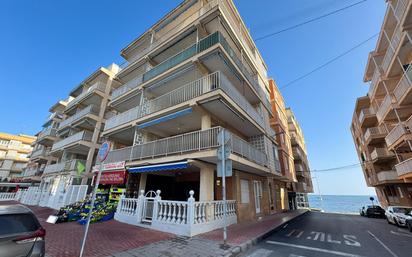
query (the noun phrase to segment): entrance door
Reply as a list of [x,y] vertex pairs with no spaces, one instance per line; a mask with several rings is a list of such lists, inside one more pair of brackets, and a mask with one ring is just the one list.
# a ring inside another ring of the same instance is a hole
[[151,223],[153,217],[154,201],[156,196],[156,192],[152,191],[148,191],[145,195],[145,197],[143,203],[142,217],[142,221],[145,222]]
[[256,210],[256,214],[260,213],[261,211],[261,206],[262,188],[262,182],[260,181],[253,181],[254,187],[255,205]]

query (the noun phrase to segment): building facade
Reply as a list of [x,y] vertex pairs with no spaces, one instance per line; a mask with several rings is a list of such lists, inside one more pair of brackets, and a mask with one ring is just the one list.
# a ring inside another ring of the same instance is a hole
[[375,48],[369,55],[364,77],[364,81],[369,83],[369,90],[367,95],[357,99],[352,121],[351,130],[354,139],[355,145],[362,167],[367,185],[375,188],[380,202],[383,206],[396,205],[412,206],[412,146],[411,142],[412,120],[412,109],[411,105],[412,89],[411,63],[412,59],[412,40],[409,28],[412,21],[412,2],[407,0],[399,0],[395,1],[388,1],[386,12],[377,43]]
[[13,178],[20,177],[27,164],[29,160],[29,156],[33,148],[31,145],[36,139],[36,137],[21,134],[15,135],[4,133],[0,133],[0,180],[9,180]]

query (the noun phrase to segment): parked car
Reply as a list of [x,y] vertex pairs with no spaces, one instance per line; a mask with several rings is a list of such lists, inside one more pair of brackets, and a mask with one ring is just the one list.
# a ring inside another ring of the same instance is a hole
[[360,214],[361,216],[365,216],[369,218],[370,217],[375,217],[384,218],[385,216],[385,210],[379,206],[377,205],[369,205],[367,206],[363,206],[360,210]]
[[398,226],[406,226],[406,220],[411,219],[412,217],[412,216],[409,215],[412,210],[412,208],[411,207],[397,206],[389,206],[386,211],[385,213],[388,223],[397,225]]
[[30,209],[22,205],[4,205],[0,207],[0,256],[5,257],[15,257],[19,256],[36,257],[43,257],[45,254],[45,239],[46,231],[40,224],[38,220]]
[[412,211],[410,211],[408,215],[411,217],[409,218],[407,218],[406,221],[406,226],[411,233],[412,231]]

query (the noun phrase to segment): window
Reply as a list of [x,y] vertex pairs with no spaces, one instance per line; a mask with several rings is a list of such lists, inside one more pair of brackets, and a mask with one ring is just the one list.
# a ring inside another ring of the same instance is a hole
[[241,203],[245,203],[248,204],[250,200],[249,197],[249,181],[247,180],[242,179],[240,180],[241,194]]
[[35,231],[40,228],[39,224],[35,219],[32,214],[9,214],[5,215],[0,215],[0,228],[2,228],[0,231],[0,236],[4,236],[5,235],[23,233]]

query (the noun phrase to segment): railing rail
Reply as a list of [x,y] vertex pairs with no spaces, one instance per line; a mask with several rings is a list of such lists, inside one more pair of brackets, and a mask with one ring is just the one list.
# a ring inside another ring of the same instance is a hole
[[380,123],[383,119],[385,115],[388,111],[392,102],[392,99],[390,94],[387,94],[384,99],[377,111],[376,114],[378,120]]
[[71,101],[68,103],[65,109],[67,110],[73,107],[73,106],[81,101],[87,96],[96,90],[103,92],[105,92],[106,87],[106,83],[105,83],[101,81],[97,81],[92,85]]
[[388,147],[392,146],[397,140],[405,134],[407,133],[407,130],[404,123],[402,122],[400,122],[391,130],[385,138],[386,143]]
[[377,173],[377,177],[378,181],[382,182],[387,181],[396,180],[398,179],[398,175],[396,171],[391,170],[389,171],[381,171]]
[[396,19],[397,17],[398,22],[401,21],[402,18],[406,10],[407,5],[408,1],[406,0],[398,0],[397,3],[397,4],[394,8],[394,12]]
[[389,157],[394,155],[386,149],[388,148],[375,148],[371,153],[371,159],[374,160],[381,157]]
[[38,138],[38,139],[42,139],[47,136],[55,137],[57,134],[57,129],[50,127],[44,129],[39,133]]
[[359,122],[362,123],[367,116],[373,115],[375,114],[375,110],[371,107],[367,107],[369,108],[365,108],[361,109],[359,116]]
[[394,95],[397,101],[400,102],[400,101],[408,90],[411,88],[412,76],[412,65],[409,65],[409,66],[403,75],[401,79],[398,84],[394,90]]
[[85,108],[79,111],[73,115],[64,120],[59,123],[59,129],[61,129],[80,119],[86,115],[91,114],[96,114],[98,113],[98,109],[97,106],[91,105],[90,105]]
[[106,121],[105,130],[108,130],[134,120],[165,109],[190,100],[217,89],[222,89],[229,97],[233,99],[236,104],[248,114],[250,118],[257,122],[262,127],[264,127],[264,122],[262,117],[256,110],[247,100],[231,83],[224,74],[218,71],[188,83],[167,93],[144,103],[125,112],[112,117]]
[[9,192],[11,193],[5,192],[0,192],[0,202],[3,201],[14,201],[16,198],[16,193],[14,192]]
[[35,150],[33,150],[30,156],[30,158],[33,158],[41,156],[47,156],[49,151],[48,150],[45,146],[41,146],[41,147]]
[[369,89],[368,94],[370,98],[372,98],[374,97],[374,93],[377,87],[379,81],[380,75],[379,69],[377,68],[375,68],[375,70],[373,74]]
[[402,176],[412,172],[412,158],[411,158],[404,161],[399,163],[400,164],[395,165],[396,173],[397,171],[398,176]]
[[371,127],[366,130],[364,135],[365,141],[367,141],[372,137],[370,136],[381,135],[386,135],[387,133],[387,131],[385,127],[383,126],[379,126],[381,127]]
[[91,141],[93,133],[92,133],[88,131],[82,131],[75,134],[61,140],[53,144],[52,151],[62,148],[68,145],[82,140],[87,141]]

